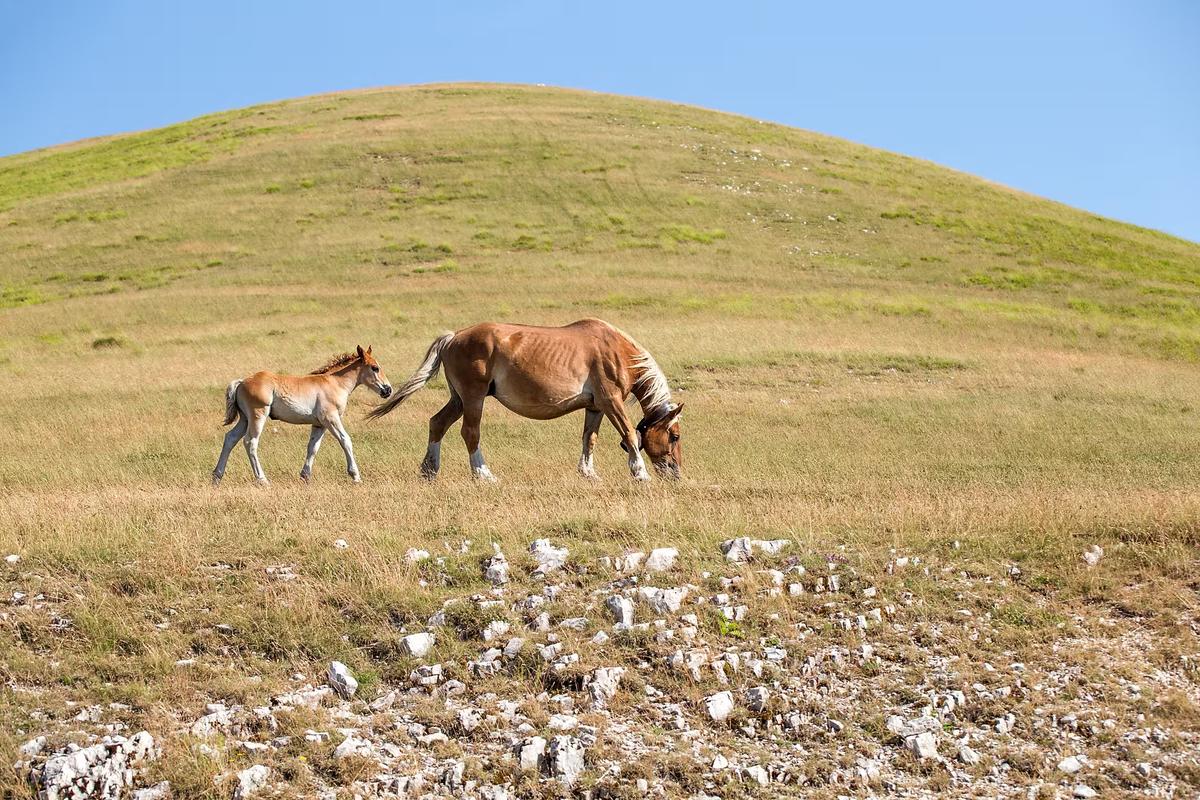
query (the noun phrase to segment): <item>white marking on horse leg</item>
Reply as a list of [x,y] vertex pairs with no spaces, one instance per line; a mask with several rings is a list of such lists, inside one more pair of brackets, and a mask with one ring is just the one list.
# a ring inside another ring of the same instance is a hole
[[475,479],[493,483],[499,481],[487,466],[485,462],[481,447],[470,453],[470,462],[473,475]]
[[347,464],[347,472],[354,483],[361,483],[360,473],[354,456],[352,443],[348,434],[341,425],[339,420],[333,420],[329,427],[330,431],[344,451]]
[[581,455],[578,467],[579,473],[585,478],[592,480],[598,480],[600,475],[594,470],[592,454],[589,452],[585,452]]
[[433,480],[437,475],[440,470],[440,457],[441,441],[436,442],[429,442],[426,454],[420,468],[421,475],[428,480]]
[[255,417],[248,421],[244,443],[253,473],[258,483],[265,485],[269,483],[258,459],[258,443],[266,421],[266,414]]
[[307,482],[310,478],[314,461],[322,441],[325,431],[324,427],[313,426],[310,435],[306,459],[300,474],[301,479]]
[[642,482],[649,482],[651,478],[646,468],[642,457],[640,451],[636,451],[630,455],[629,462],[630,471],[633,479]]

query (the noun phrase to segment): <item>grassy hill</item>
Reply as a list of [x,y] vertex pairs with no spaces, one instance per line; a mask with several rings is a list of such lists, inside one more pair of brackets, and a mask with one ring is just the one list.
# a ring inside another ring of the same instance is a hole
[[[94,140],[0,159],[0,401],[8,432],[0,472],[0,549],[22,559],[0,569],[5,588],[45,599],[0,617],[0,746],[70,722],[74,703],[125,702],[129,718],[191,753],[167,722],[200,711],[208,697],[249,699],[340,657],[370,685],[408,675],[394,663],[397,626],[424,619],[448,594],[483,587],[475,566],[494,540],[514,555],[539,535],[567,543],[580,563],[631,546],[677,545],[695,570],[721,562],[715,543],[730,536],[790,537],[804,553],[836,553],[874,575],[899,551],[981,579],[965,596],[928,575],[879,579],[915,596],[922,620],[952,624],[963,605],[1001,620],[996,636],[963,644],[979,662],[1002,657],[1050,668],[1050,642],[1150,630],[1134,661],[1179,673],[1192,689],[1113,712],[1178,725],[1195,707],[1197,545],[1200,541],[1200,245],[1075,210],[914,159],[787,127],[683,106],[549,88],[447,84],[324,95],[217,114],[154,131]],[[367,391],[352,396],[348,423],[366,483],[350,487],[332,443],[319,456],[313,486],[299,484],[307,431],[272,423],[261,447],[272,488],[256,490],[239,447],[220,491],[207,486],[220,443],[225,383],[257,369],[309,371],[335,352],[371,343],[393,383],[404,379],[437,333],[487,319],[556,324],[595,315],[620,325],[652,350],[684,403],[685,483],[631,486],[611,429],[601,431],[598,487],[574,476],[582,417],[537,424],[488,405],[482,435],[499,487],[472,486],[457,432],[447,437],[442,478],[430,487],[417,480],[427,418],[445,401],[441,380],[383,422],[366,424]],[[175,758],[169,775],[181,796],[204,795],[236,761],[213,762]],[[410,546],[450,554],[437,581],[401,557]],[[292,564],[301,578],[281,587],[264,568]],[[1094,570],[1079,555],[1095,542],[1108,553]],[[27,791],[16,770],[9,791]]]

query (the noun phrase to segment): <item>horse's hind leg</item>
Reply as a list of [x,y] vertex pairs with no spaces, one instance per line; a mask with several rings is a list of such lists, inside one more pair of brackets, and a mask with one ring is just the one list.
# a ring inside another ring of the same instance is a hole
[[237,422],[225,435],[221,453],[212,474],[213,485],[218,485],[223,477],[231,451],[245,434],[247,429],[247,423],[245,415],[239,412]]
[[593,452],[598,435],[598,431],[602,423],[604,416],[602,411],[587,409],[585,413],[585,422],[582,443],[582,451],[578,467],[579,473],[585,478],[592,480],[599,480],[599,476],[593,467]]
[[486,465],[480,444],[482,412],[486,395],[480,393],[477,397],[463,398],[463,423],[461,432],[469,454],[472,473],[473,477],[479,480],[496,483],[497,479]]
[[268,407],[255,408],[251,413],[248,423],[244,441],[245,448],[251,465],[252,470],[258,483],[265,485],[269,482],[258,460],[258,443],[268,417]]
[[420,468],[421,476],[428,480],[433,480],[437,475],[440,469],[440,456],[441,442],[448,428],[463,416],[463,404],[458,395],[452,391],[450,399],[429,421],[429,440],[426,454]]
[[305,463],[304,464],[300,473],[301,479],[307,483],[311,475],[314,460],[322,441],[325,429],[318,425],[313,425],[310,435]]

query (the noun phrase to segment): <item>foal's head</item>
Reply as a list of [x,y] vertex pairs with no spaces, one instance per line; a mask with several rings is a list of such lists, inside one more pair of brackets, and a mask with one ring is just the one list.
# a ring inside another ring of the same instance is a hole
[[357,354],[360,361],[359,382],[365,384],[379,393],[382,398],[388,398],[392,392],[392,387],[385,376],[378,362],[372,355],[372,347],[368,346],[365,351],[360,344],[357,348]]
[[663,478],[678,479],[682,476],[682,452],[680,438],[680,416],[684,405],[680,403],[669,407],[665,412],[644,418],[637,426],[640,443],[658,474]]

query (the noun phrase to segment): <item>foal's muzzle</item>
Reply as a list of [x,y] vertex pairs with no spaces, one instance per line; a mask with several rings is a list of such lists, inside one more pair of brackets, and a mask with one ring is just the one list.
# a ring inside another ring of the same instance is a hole
[[391,385],[384,385],[379,388],[379,392],[382,398],[387,399],[392,393],[392,389]]

